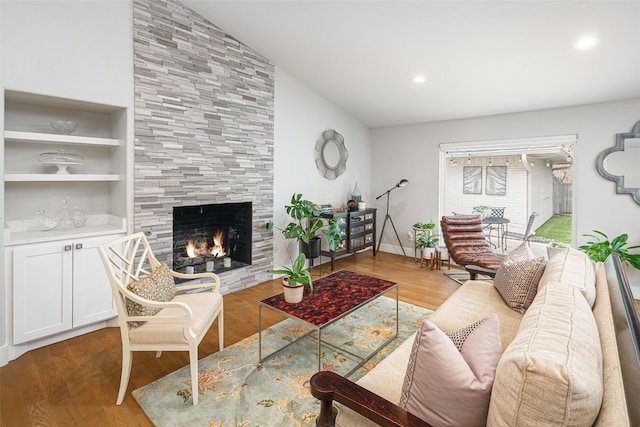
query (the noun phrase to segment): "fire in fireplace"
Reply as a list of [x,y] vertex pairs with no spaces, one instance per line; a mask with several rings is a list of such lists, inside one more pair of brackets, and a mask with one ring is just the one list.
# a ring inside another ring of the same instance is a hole
[[230,203],[180,207],[173,207],[173,269],[177,271],[197,272],[208,271],[218,272],[235,269],[251,264],[251,253],[252,203]]

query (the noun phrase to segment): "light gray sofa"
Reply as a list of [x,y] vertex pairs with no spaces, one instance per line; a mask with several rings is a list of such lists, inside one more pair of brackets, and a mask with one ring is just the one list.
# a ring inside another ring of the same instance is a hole
[[[491,426],[589,425],[604,426],[640,426],[640,407],[636,404],[640,393],[640,352],[638,348],[640,337],[640,321],[627,281],[617,256],[610,257],[605,264],[595,266],[582,252],[571,249],[554,257],[548,262],[533,303],[523,315],[509,308],[491,282],[482,280],[468,281],[444,302],[429,319],[444,331],[455,331],[495,312],[499,316],[503,353],[497,365],[486,424]],[[377,425],[406,426],[429,425],[398,406],[414,338],[410,337],[366,375],[354,383],[334,373],[320,372],[311,379],[312,392],[321,402],[321,413],[317,420],[317,426],[359,426]]]

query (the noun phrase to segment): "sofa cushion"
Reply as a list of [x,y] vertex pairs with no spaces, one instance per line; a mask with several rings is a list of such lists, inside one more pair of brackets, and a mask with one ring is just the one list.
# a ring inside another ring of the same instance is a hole
[[[144,278],[130,283],[127,287],[130,291],[146,299],[158,302],[165,302],[169,301],[175,296],[176,292],[175,282],[168,267],[162,263],[150,274]],[[157,307],[144,306],[128,299],[126,299],[126,306],[129,316],[152,316],[158,313],[162,309]],[[141,326],[144,322],[137,321],[129,322],[131,326],[136,327]]]
[[503,351],[516,335],[523,315],[513,310],[506,305],[498,292],[490,281],[470,280],[459,288],[428,318],[443,331],[452,331],[463,328],[481,318],[497,314],[500,320],[500,335]]
[[496,366],[502,352],[499,333],[499,323],[498,316],[494,314],[461,330],[446,334],[430,321],[425,320],[415,339],[406,373],[402,395],[399,405],[430,424],[440,426],[484,426],[487,415],[490,397]]
[[598,329],[589,305],[578,289],[555,282],[550,282],[539,291],[531,306],[524,315],[517,335],[505,351],[497,367],[487,422],[488,426],[592,425],[599,412],[603,396],[603,361]]
[[523,243],[509,254],[504,260],[497,271],[494,280],[494,285],[508,306],[519,313],[524,313],[531,304],[536,294],[538,288],[538,284],[545,268],[546,263],[543,257],[536,258],[525,243]]
[[595,284],[595,270],[593,261],[589,259],[585,253],[570,247],[569,249],[555,256],[548,261],[544,272],[540,280],[539,288],[541,288],[550,282],[558,282],[578,288],[587,300],[590,306],[593,307],[596,295]]

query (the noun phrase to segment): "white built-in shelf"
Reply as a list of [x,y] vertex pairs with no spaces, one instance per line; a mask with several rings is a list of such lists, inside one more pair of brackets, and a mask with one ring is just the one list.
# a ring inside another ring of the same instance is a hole
[[86,225],[81,227],[63,231],[56,229],[45,231],[33,230],[33,224],[38,220],[34,218],[19,220],[7,220],[5,224],[4,235],[5,245],[10,246],[25,244],[74,239],[86,238],[95,236],[126,232],[126,219],[116,216],[108,214],[97,214],[88,216]]
[[42,133],[18,131],[10,131],[8,130],[3,132],[5,140],[18,142],[35,143],[50,144],[54,143],[72,145],[90,145],[97,146],[116,147],[120,145],[120,141],[119,139],[78,136]]
[[5,174],[3,179],[7,182],[106,182],[117,182],[122,178],[117,174]]

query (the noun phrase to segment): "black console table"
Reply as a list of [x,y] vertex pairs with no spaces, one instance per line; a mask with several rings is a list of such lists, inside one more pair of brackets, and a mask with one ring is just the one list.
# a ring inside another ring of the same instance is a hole
[[335,217],[340,218],[340,224],[342,239],[339,248],[335,251],[330,251],[324,247],[320,254],[331,258],[331,271],[334,272],[335,258],[343,255],[352,254],[370,247],[373,249],[373,256],[376,257],[376,213],[377,209],[372,208],[362,210],[331,214],[322,214],[323,218],[329,219]]

